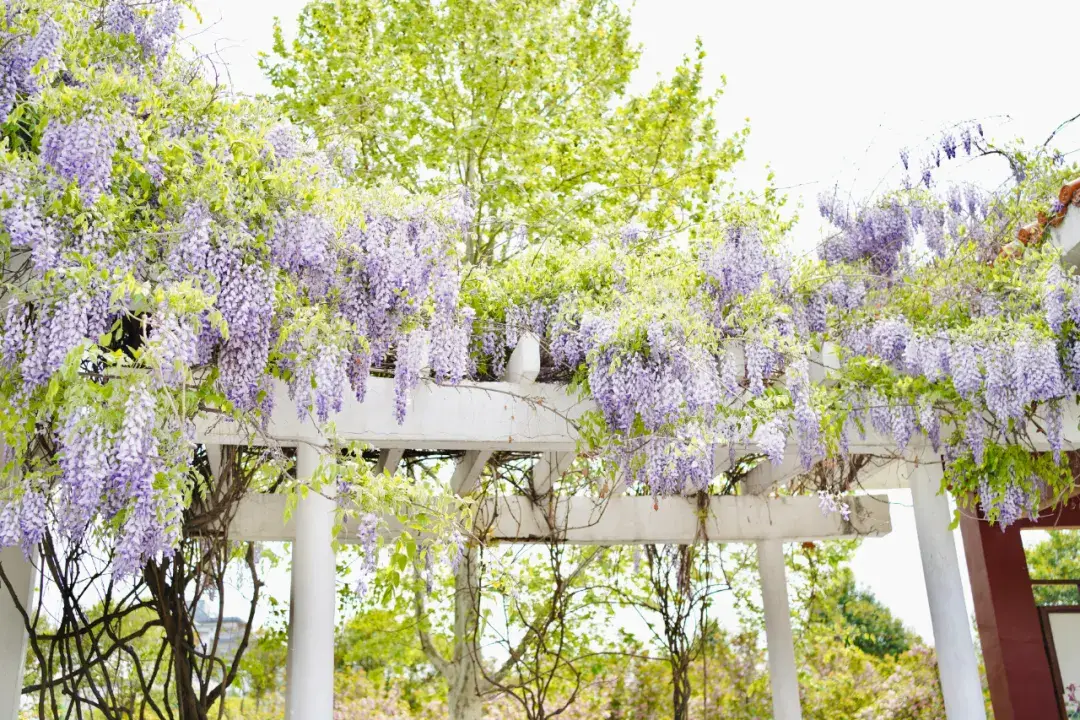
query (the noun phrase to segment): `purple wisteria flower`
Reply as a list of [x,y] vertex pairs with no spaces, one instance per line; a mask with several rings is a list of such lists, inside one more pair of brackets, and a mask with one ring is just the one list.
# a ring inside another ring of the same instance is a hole
[[213,250],[211,242],[214,228],[214,220],[205,202],[196,201],[188,204],[180,224],[181,228],[177,242],[171,251],[168,264],[170,268],[185,277],[198,276],[209,268]]
[[378,516],[372,513],[363,513],[359,519],[357,534],[357,538],[363,554],[363,563],[360,569],[360,576],[357,582],[356,593],[362,599],[367,595],[369,584],[374,576],[378,561]]
[[31,335],[26,344],[26,350],[21,362],[21,372],[24,384],[29,389],[45,384],[67,359],[70,353],[86,339],[88,302],[81,292],[75,292],[50,309],[40,309],[38,318],[31,331]]
[[164,311],[156,316],[149,336],[149,345],[157,360],[161,380],[165,385],[175,387],[181,385],[189,375],[190,369],[198,363],[200,354],[198,334],[189,322],[172,312]]
[[974,409],[969,414],[967,418],[964,434],[964,440],[972,454],[976,465],[980,465],[983,463],[985,442],[986,424],[984,419],[980,410]]
[[893,319],[887,319],[876,322],[873,326],[870,336],[870,341],[874,351],[883,359],[890,363],[898,365],[902,363],[907,346],[912,336],[912,329],[905,321]]
[[298,158],[303,150],[303,142],[295,127],[287,123],[280,123],[269,130],[267,134],[266,139],[273,151],[273,157],[276,162],[281,163]]
[[58,434],[60,449],[61,484],[63,491],[62,512],[59,517],[62,531],[77,543],[101,505],[107,488],[114,473],[112,440],[102,423],[85,407],[79,407],[69,414]]
[[793,417],[798,438],[800,459],[803,468],[808,471],[815,461],[826,454],[822,436],[820,415],[811,402],[811,388],[809,377],[808,359],[801,357],[790,367],[792,377],[790,391],[794,406]]
[[108,118],[99,115],[82,117],[66,123],[54,119],[49,121],[41,138],[41,163],[55,173],[56,177],[66,182],[76,183],[89,201],[93,202],[110,190],[112,181],[113,157],[117,147],[118,131],[116,125]]
[[253,409],[263,384],[270,347],[273,312],[273,279],[261,266],[243,262],[239,250],[227,245],[214,253],[210,268],[218,278],[220,285],[216,305],[228,327],[229,334],[218,359],[220,385],[227,398],[241,409]]
[[297,277],[313,299],[326,296],[332,282],[336,261],[333,245],[334,235],[333,227],[327,219],[314,213],[290,213],[279,220],[275,232],[271,256],[274,262],[281,268]]
[[430,334],[422,329],[415,329],[403,335],[397,347],[397,361],[395,371],[395,416],[399,425],[405,421],[410,394],[419,385],[422,375],[422,371],[428,364],[430,345]]
[[1031,514],[1037,508],[1041,495],[1040,481],[1033,477],[1028,480],[1032,487],[1026,491],[1014,476],[1001,491],[997,491],[992,488],[986,478],[982,479],[979,484],[978,496],[985,513],[997,511],[997,525],[1004,531],[1026,514]]
[[940,415],[937,409],[928,401],[924,401],[919,405],[918,416],[918,423],[920,427],[926,434],[931,443],[933,449],[935,453],[940,452],[941,438],[941,424]]
[[822,243],[819,255],[828,264],[868,260],[875,273],[886,276],[891,275],[899,268],[900,252],[911,244],[914,232],[907,209],[898,202],[862,209],[854,213],[838,209],[838,202],[835,197],[828,200],[818,200],[823,216],[838,228],[838,232],[829,237]]
[[746,372],[749,390],[752,395],[759,396],[764,392],[764,379],[771,373],[773,360],[771,351],[762,341],[752,340],[745,345],[746,358]]
[[295,371],[289,385],[291,395],[295,402],[298,415],[304,417],[313,409],[319,422],[326,422],[331,412],[341,412],[344,392],[349,380],[347,376],[347,361],[348,353],[346,348],[320,344],[317,349],[305,354]]
[[763,424],[754,435],[754,439],[768,459],[775,466],[781,464],[783,460],[786,446],[786,424],[781,417],[776,416]]
[[949,364],[952,371],[952,381],[957,392],[963,399],[970,399],[981,389],[983,378],[977,358],[976,349],[972,343],[965,341],[957,341],[951,346],[949,356]]
[[1065,304],[1066,298],[1065,287],[1066,283],[1064,274],[1059,264],[1055,264],[1047,274],[1045,291],[1043,297],[1043,307],[1046,321],[1053,333],[1060,333],[1065,317]]
[[470,308],[463,308],[459,319],[451,317],[437,321],[431,332],[431,342],[430,353],[432,369],[437,382],[455,385],[462,381],[470,371],[470,360],[469,351],[475,312]]
[[757,290],[770,266],[762,237],[756,229],[747,227],[733,227],[729,231],[725,241],[714,246],[701,256],[701,267],[710,282],[707,287],[719,307],[726,305],[741,295],[747,295]]
[[839,496],[824,490],[819,490],[818,493],[820,512],[824,515],[839,513],[845,522],[849,521],[851,512],[850,505],[846,502],[841,501]]
[[[0,124],[5,123],[14,107],[19,92],[31,99],[38,95],[47,82],[48,75],[37,73],[38,68],[45,67],[47,72],[56,70],[57,58],[63,37],[60,27],[51,17],[46,16],[41,19],[36,33],[30,34],[0,30]],[[10,3],[5,14],[10,22],[12,10]]]

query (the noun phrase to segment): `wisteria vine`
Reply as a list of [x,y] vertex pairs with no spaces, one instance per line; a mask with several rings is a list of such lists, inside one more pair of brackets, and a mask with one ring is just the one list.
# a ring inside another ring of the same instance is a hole
[[[190,471],[196,421],[222,416],[257,431],[271,419],[278,387],[286,388],[296,412],[324,424],[340,411],[347,392],[363,401],[371,374],[394,375],[396,422],[407,421],[410,395],[426,377],[438,383],[500,379],[510,352],[526,332],[543,340],[544,380],[570,381],[597,404],[581,434],[634,491],[682,495],[709,490],[720,468],[738,472],[760,459],[778,464],[794,450],[804,470],[854,454],[869,433],[888,439],[899,453],[925,442],[946,459],[952,491],[981,503],[989,518],[1005,526],[1061,492],[1067,481],[1065,410],[1080,390],[1080,282],[1044,239],[1050,220],[1013,238],[1018,219],[1048,211],[1059,219],[1075,197],[1046,199],[1072,172],[1051,154],[1023,155],[991,146],[977,124],[944,135],[897,190],[860,206],[826,195],[819,210],[833,228],[814,260],[793,258],[783,247],[785,224],[775,206],[749,203],[712,219],[688,246],[625,227],[583,249],[530,250],[500,266],[462,269],[457,252],[470,200],[467,193],[433,199],[363,189],[352,181],[356,161],[342,144],[324,148],[256,103],[220,98],[172,48],[182,16],[174,3],[112,0],[95,9],[63,0],[36,5],[9,1],[0,12],[0,241],[5,259],[0,381],[7,485],[0,500],[0,544],[32,549],[51,528],[77,541],[88,533],[111,537],[117,573],[130,573],[173,548],[195,482]],[[942,162],[991,152],[1009,157],[1015,188],[995,196],[969,187],[937,187]],[[835,488],[822,488],[823,508],[841,511]],[[837,359],[825,384],[822,365],[829,353]],[[905,172],[919,164],[902,152]]]
[[[49,530],[76,541],[92,533],[113,548],[115,573],[128,576],[174,548],[198,477],[191,471],[198,422],[220,415],[256,432],[270,420],[278,385],[286,387],[298,413],[324,423],[340,408],[347,388],[362,399],[371,372],[395,374],[399,423],[406,419],[409,392],[429,373],[442,383],[457,383],[470,373],[471,310],[460,303],[454,201],[363,190],[298,130],[251,103],[220,98],[172,48],[182,18],[177,4],[112,0],[97,8],[59,0],[41,6],[8,2],[0,12],[0,57],[5,85],[0,96],[0,240],[5,259],[2,352],[6,482],[0,498],[0,544],[32,549]],[[102,59],[88,66],[82,53]]]

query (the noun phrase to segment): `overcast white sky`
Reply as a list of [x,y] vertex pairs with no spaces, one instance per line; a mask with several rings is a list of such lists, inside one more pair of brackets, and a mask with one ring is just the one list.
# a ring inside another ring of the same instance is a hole
[[[748,187],[759,187],[768,163],[795,205],[805,207],[795,238],[801,247],[812,247],[822,232],[816,216],[816,195],[835,186],[858,197],[874,191],[881,181],[899,180],[898,148],[923,146],[945,126],[971,119],[979,119],[998,140],[1018,136],[1041,141],[1062,121],[1080,111],[1080,105],[1071,89],[1078,66],[1072,37],[1055,31],[1080,23],[1080,4],[1051,0],[1029,0],[1022,4],[944,0],[909,0],[900,3],[832,0],[802,1],[640,0],[632,6],[634,37],[646,47],[633,89],[644,92],[660,73],[669,73],[699,34],[709,55],[707,65],[713,87],[726,74],[729,85],[719,107],[720,124],[733,130],[749,117],[752,131],[739,181]],[[206,25],[187,27],[186,33],[202,52],[216,50],[227,65],[234,88],[251,94],[271,90],[257,67],[257,52],[269,49],[274,15],[291,29],[303,0],[202,0],[199,4]],[[854,564],[856,578],[929,642],[932,632],[908,492],[890,492],[894,532],[885,538],[865,540]],[[1004,177],[1004,168],[987,159],[961,165],[961,176],[995,187]],[[1080,146],[1080,131],[1062,133],[1058,145],[1065,153]],[[276,573],[270,589],[280,598],[288,597],[287,579]]]

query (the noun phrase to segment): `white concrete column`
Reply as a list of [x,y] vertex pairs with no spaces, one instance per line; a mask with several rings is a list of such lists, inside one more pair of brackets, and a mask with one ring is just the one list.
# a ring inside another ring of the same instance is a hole
[[922,464],[909,463],[907,468],[934,636],[940,677],[948,720],[986,720],[984,702],[953,536],[949,528],[952,519],[947,495],[939,492],[943,472],[940,463]]
[[[313,492],[299,501],[294,514],[296,534],[292,547],[292,568],[288,641],[286,699],[286,720],[333,720],[334,642],[336,591],[335,555],[331,544],[335,508],[333,500]],[[300,445],[297,452],[296,472],[299,479],[310,477],[319,463],[319,449],[309,445]]]
[[[7,588],[0,583],[0,720],[17,720],[20,702],[25,660],[28,643],[28,638],[23,619],[12,600]],[[21,604],[28,612],[33,603],[36,576],[31,562],[26,560],[20,548],[12,547],[0,550],[0,563]]]
[[766,635],[774,720],[802,720],[798,676],[795,658],[786,580],[785,561],[782,540],[765,540],[757,542],[757,553],[766,628]]

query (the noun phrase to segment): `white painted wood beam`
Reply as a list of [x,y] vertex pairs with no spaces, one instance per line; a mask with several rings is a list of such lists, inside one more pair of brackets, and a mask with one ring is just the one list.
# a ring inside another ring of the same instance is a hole
[[908,481],[909,465],[906,461],[885,457],[874,457],[860,471],[853,490],[875,491],[909,488]]
[[840,353],[838,345],[832,342],[824,342],[820,351],[811,351],[809,359],[809,376],[811,383],[829,386],[835,385],[837,373],[840,369]]
[[[940,452],[935,452],[927,439],[920,437],[913,437],[907,448],[901,454],[891,437],[885,437],[868,427],[865,439],[853,433],[849,440],[849,449],[852,454],[870,454],[922,462],[932,462],[940,459]],[[726,446],[718,445],[715,454],[715,466],[722,471],[729,466],[729,452]],[[752,439],[746,446],[740,446],[736,456],[762,452],[760,445]],[[798,446],[792,439],[785,448],[785,460],[798,456]],[[947,431],[943,427],[942,434]]]
[[[569,395],[564,386],[545,383],[474,382],[445,387],[426,380],[414,391],[411,411],[402,426],[393,422],[394,383],[392,378],[369,378],[367,400],[361,404],[351,397],[344,398],[343,410],[332,418],[341,439],[361,441],[383,449],[514,450],[524,452],[566,452],[575,450],[578,439],[574,423],[586,412],[596,408],[592,402]],[[197,440],[207,443],[261,445],[265,444],[294,445],[303,442],[320,444],[326,441],[314,421],[298,419],[284,383],[274,383],[275,404],[267,434],[257,434],[210,415],[197,420]],[[898,452],[892,439],[868,427],[865,438],[853,433],[848,442],[852,453],[894,455],[910,461],[931,462],[940,457],[925,438],[915,437],[902,454]],[[1064,440],[1067,449],[1080,448],[1080,412],[1071,400],[1065,404]],[[1035,451],[1050,450],[1045,436],[1032,425],[1029,435]],[[726,446],[718,445],[716,455],[717,474],[727,468],[729,452]],[[739,454],[760,452],[760,446],[752,440],[745,446],[738,447]],[[785,452],[798,454],[793,441]],[[942,433],[947,434],[951,429],[943,426]]]
[[775,466],[767,460],[762,461],[748,472],[742,481],[746,492],[751,495],[763,495],[778,486],[785,485],[791,480],[799,476],[802,472],[802,466],[797,452],[787,454],[781,464]]
[[452,491],[458,495],[465,495],[474,491],[485,467],[492,454],[492,450],[468,450],[456,466],[450,481]]
[[692,499],[680,497],[653,498],[622,495],[603,501],[582,497],[559,498],[553,507],[537,507],[513,495],[479,505],[477,523],[479,527],[491,526],[496,539],[521,542],[544,541],[550,537],[552,524],[566,542],[574,544],[692,544],[698,542],[747,542],[767,539],[810,540],[861,535],[878,536],[891,531],[888,502],[884,496],[852,498],[852,523],[846,523],[836,514],[825,515],[820,512],[818,499],[811,497],[768,498],[749,496],[719,496],[711,498],[703,523]]
[[[577,441],[573,423],[585,412],[595,407],[591,401],[585,401],[568,394],[564,386],[544,383],[470,382],[448,387],[424,380],[413,392],[411,407],[403,424],[399,425],[394,420],[394,379],[373,377],[368,380],[366,399],[362,404],[349,394],[344,398],[342,412],[332,415],[338,437],[344,440],[360,441],[379,448],[464,450],[471,449],[506,450],[529,452],[575,450]],[[275,405],[266,434],[255,433],[213,415],[197,419],[197,440],[201,442],[246,445],[296,445],[300,443],[324,444],[326,439],[312,419],[299,420],[285,383],[274,382]]]
[[[843,537],[880,537],[892,531],[888,497],[865,495],[848,499],[852,510],[850,523],[843,520],[838,513],[822,514],[816,497],[804,496],[773,498],[749,496],[717,496],[710,498],[706,521],[701,525],[693,499],[680,497],[642,497],[621,495],[602,500],[583,496],[559,497],[552,508],[536,506],[524,495],[481,500],[477,506],[477,527],[490,528],[490,539],[508,542],[542,542],[550,536],[548,517],[552,518],[564,541],[571,544],[610,545],[643,544],[692,544],[700,542],[750,542],[762,540],[804,541]],[[235,540],[286,541],[296,536],[296,517],[284,522],[285,496],[252,494],[241,501],[229,532]],[[346,523],[340,542],[356,542],[356,521]],[[385,518],[390,535],[401,528],[393,517]]]
[[[825,342],[820,351],[811,349],[807,354],[808,366],[808,378],[812,384],[830,386],[835,385],[837,380],[837,374],[840,369],[839,347],[835,343]],[[785,370],[781,381],[785,387],[790,387],[793,368],[789,365]]]
[[540,498],[550,493],[555,482],[568,472],[574,461],[574,453],[569,452],[549,453],[541,453],[531,471],[531,484],[534,494]]
[[379,451],[379,457],[372,471],[377,475],[386,472],[392,475],[397,471],[404,454],[404,449],[398,448],[388,448]]
[[1057,227],[1051,227],[1051,242],[1061,250],[1063,259],[1068,266],[1077,267],[1080,263],[1080,213],[1067,206],[1067,211],[1061,224]]
[[[394,392],[392,378],[369,378],[367,401],[361,404],[351,397],[345,398],[343,410],[333,418],[337,433],[342,439],[361,441],[383,449],[506,450],[525,452],[574,452],[578,441],[574,422],[596,406],[590,401],[572,397],[562,385],[526,382],[464,383],[457,386],[441,386],[426,380],[414,391],[412,409],[402,426],[393,422]],[[256,434],[208,416],[197,421],[197,438],[209,444],[294,445],[301,443],[321,443],[325,441],[314,421],[298,419],[284,383],[275,383],[276,403],[267,434]],[[891,438],[868,427],[864,438],[853,432],[848,444],[852,453],[892,456],[902,460],[926,463],[938,461],[939,455],[925,438],[916,437],[901,454]],[[1080,412],[1074,402],[1065,403],[1064,442],[1066,449],[1080,449]],[[1049,451],[1049,442],[1032,424],[1028,436],[1035,451]],[[730,454],[727,447],[718,444],[714,461],[717,475],[727,469]],[[761,452],[760,446],[752,440],[736,449],[738,455]],[[789,458],[798,455],[794,441],[785,450]],[[943,426],[943,435],[952,429]]]
[[211,473],[212,479],[216,480],[220,477],[223,459],[223,445],[215,443],[206,443],[204,446]]

